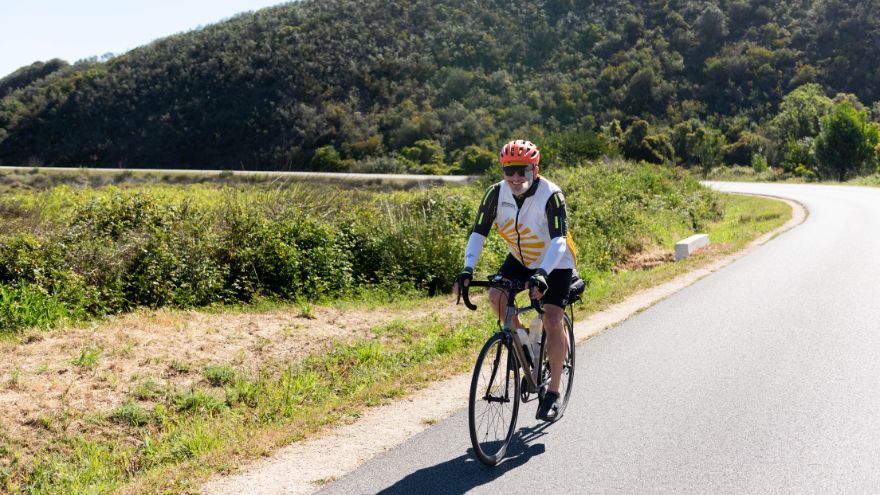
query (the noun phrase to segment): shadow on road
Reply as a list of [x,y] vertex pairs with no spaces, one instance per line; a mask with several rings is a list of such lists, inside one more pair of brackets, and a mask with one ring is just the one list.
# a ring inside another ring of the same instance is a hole
[[418,470],[378,493],[384,495],[422,493],[445,495],[463,494],[476,487],[490,482],[511,470],[523,465],[532,457],[546,452],[544,444],[529,444],[547,433],[543,432],[549,424],[544,423],[533,427],[521,429],[512,441],[504,461],[494,468],[483,465],[476,457],[471,447],[466,454],[430,467]]

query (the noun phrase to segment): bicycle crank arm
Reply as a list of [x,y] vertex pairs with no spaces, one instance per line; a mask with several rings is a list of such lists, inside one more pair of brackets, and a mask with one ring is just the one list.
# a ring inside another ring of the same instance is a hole
[[510,402],[510,398],[499,397],[495,397],[487,395],[483,397],[483,401],[484,400],[491,403],[491,402],[495,402],[504,403]]

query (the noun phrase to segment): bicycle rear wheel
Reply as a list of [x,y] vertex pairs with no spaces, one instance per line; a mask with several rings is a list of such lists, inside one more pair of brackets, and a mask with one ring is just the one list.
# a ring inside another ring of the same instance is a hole
[[520,383],[519,370],[509,342],[505,340],[503,333],[496,333],[485,344],[478,356],[473,374],[469,397],[469,427],[471,439],[475,452],[480,461],[489,466],[496,466],[503,458],[514,434],[520,401],[519,390]]
[[[560,398],[558,404],[558,416],[560,417],[564,413],[572,391],[575,368],[575,359],[576,353],[572,321],[566,313],[564,316],[564,330],[568,351],[563,366],[560,382]],[[549,383],[551,374],[548,353],[545,351],[543,355],[541,375],[543,384]],[[543,400],[543,396],[546,391],[546,386],[543,386],[539,392],[540,399]]]

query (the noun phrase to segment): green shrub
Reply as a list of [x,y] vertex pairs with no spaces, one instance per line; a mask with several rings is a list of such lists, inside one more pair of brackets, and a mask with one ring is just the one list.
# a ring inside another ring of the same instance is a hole
[[554,174],[553,178],[566,194],[570,229],[578,249],[579,269],[603,271],[608,270],[628,255],[641,249],[647,244],[661,245],[672,241],[665,237],[694,232],[704,228],[707,223],[718,218],[721,212],[716,193],[704,188],[694,179],[685,175],[679,170],[650,165],[637,166],[624,162],[613,162],[605,165],[564,170]]
[[212,365],[205,368],[203,374],[206,380],[213,386],[217,387],[231,383],[235,377],[235,371],[228,366],[220,365]]
[[[0,314],[2,329],[49,324],[65,317],[75,318],[125,311],[138,306],[196,307],[221,302],[248,301],[258,296],[305,302],[378,288],[395,295],[414,291],[431,294],[447,291],[461,266],[462,254],[477,206],[492,177],[466,187],[443,187],[387,192],[314,184],[296,185],[287,189],[148,186],[132,191],[111,186],[104,189],[57,188],[37,195],[22,195],[15,210],[40,212],[29,217],[43,219],[39,233],[0,236],[0,285],[6,290]],[[580,251],[579,264],[587,270],[606,270],[646,245],[667,243],[671,235],[688,234],[703,227],[720,213],[716,195],[688,176],[664,167],[612,162],[542,169],[542,174],[562,186],[569,210],[569,226]],[[506,255],[505,244],[494,234],[487,240],[478,270],[494,271]]]
[[345,236],[331,224],[318,222],[295,212],[287,218],[274,220],[256,218],[240,213],[231,213],[227,220],[228,228],[224,242],[224,251],[229,260],[228,287],[243,298],[247,299],[258,293],[293,299],[303,296],[310,297],[337,294],[350,288],[352,277],[349,255],[342,240]]
[[80,368],[89,369],[94,368],[97,364],[102,350],[95,347],[88,346],[81,349],[78,355],[74,356],[70,363]]
[[315,152],[309,163],[311,169],[323,172],[337,172],[346,170],[355,162],[348,160],[343,160],[337,150],[332,145],[329,145],[318,148]]
[[496,164],[496,154],[489,151],[476,145],[468,145],[458,153],[456,162],[458,168],[462,173],[470,175],[480,175],[492,169]]
[[757,173],[761,173],[767,170],[768,166],[766,157],[762,154],[758,153],[753,153],[751,160],[751,165],[753,170]]
[[224,402],[209,394],[201,390],[194,390],[189,392],[178,394],[174,397],[173,401],[178,411],[194,414],[207,414],[211,415],[219,413],[226,409]]
[[72,316],[72,314],[63,303],[55,296],[47,294],[38,287],[30,284],[26,284],[20,287],[0,285],[0,334],[30,327],[49,328]]
[[184,307],[206,305],[226,299],[225,281],[227,277],[227,267],[217,255],[218,241],[210,231],[200,232],[193,228],[175,232],[157,232],[142,248],[141,252],[133,261],[129,273],[125,274],[124,280],[126,299],[136,305],[159,306],[170,305]]
[[0,238],[0,283],[21,283],[50,284],[53,270],[57,267],[62,265],[60,249],[46,239],[30,234],[21,234]]
[[[592,131],[574,130],[567,131],[551,133],[539,143],[541,151],[541,163],[543,167],[568,166],[578,165],[589,160],[594,160],[604,156],[616,154],[614,146],[605,136]],[[493,164],[495,159],[493,154]]]
[[96,237],[108,237],[117,241],[125,232],[161,226],[167,218],[168,205],[164,205],[157,198],[141,193],[119,192],[111,189],[111,195],[107,196],[103,195],[95,196],[87,204],[77,207],[74,211],[68,235],[73,236]]
[[143,426],[149,423],[152,417],[150,413],[137,403],[129,402],[118,407],[110,416],[112,420],[137,427]]
[[147,378],[135,386],[131,393],[133,397],[139,400],[154,400],[164,395],[164,389],[162,385],[157,382],[152,378]]

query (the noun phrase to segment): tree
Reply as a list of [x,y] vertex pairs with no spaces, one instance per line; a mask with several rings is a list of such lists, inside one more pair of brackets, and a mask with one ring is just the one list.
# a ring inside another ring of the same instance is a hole
[[647,113],[660,114],[665,110],[669,99],[674,92],[672,85],[655,72],[651,67],[638,70],[629,80],[624,91],[624,106],[627,112],[633,115],[643,115]]
[[820,173],[824,176],[835,177],[840,181],[844,181],[848,175],[858,172],[867,161],[872,157],[877,137],[876,126],[869,126],[866,112],[856,110],[851,103],[845,101],[834,106],[829,114],[821,120],[821,131],[815,141],[815,153]]
[[720,163],[726,143],[726,138],[720,131],[698,120],[694,119],[689,121],[676,124],[671,131],[671,143],[674,149],[677,160],[681,160],[686,165],[701,165],[705,174]]
[[715,5],[709,4],[696,19],[694,26],[700,45],[705,54],[715,50],[721,44],[728,33],[727,28],[727,20],[723,12]]
[[479,175],[491,169],[495,163],[496,158],[495,154],[476,145],[468,145],[460,152],[457,162],[458,168],[462,173],[472,175]]
[[614,154],[614,150],[607,137],[592,131],[586,131],[578,129],[573,129],[565,131],[550,133],[545,139],[538,143],[542,152],[542,165],[549,165],[554,166],[558,165],[567,166],[577,165],[585,160],[593,160],[600,157]]
[[445,154],[443,148],[440,143],[434,140],[419,140],[411,147],[406,147],[402,149],[403,156],[414,163],[423,165],[442,164],[445,158]]
[[815,139],[810,137],[805,137],[797,140],[788,139],[783,146],[783,153],[784,159],[783,166],[786,171],[793,171],[801,167],[808,170],[815,170],[816,166],[815,161]]
[[760,174],[764,172],[768,169],[768,165],[766,157],[760,153],[754,153],[751,158],[751,164],[752,168],[755,172]]
[[643,160],[651,163],[655,163],[659,164],[671,159],[674,154],[674,150],[666,135],[660,134],[648,135],[649,126],[647,122],[643,120],[636,120],[626,131],[623,138],[622,151],[625,157],[634,160]]
[[58,58],[45,62],[35,62],[28,66],[22,67],[10,74],[0,79],[0,98],[7,96],[16,90],[27,86],[40,79],[44,78],[53,73],[69,66],[67,62]]
[[354,162],[350,160],[342,160],[337,150],[331,144],[317,149],[310,161],[310,165],[313,170],[324,172],[335,172],[347,170]]
[[710,170],[721,162],[722,150],[726,142],[724,135],[719,130],[709,127],[700,126],[695,132],[693,138],[693,144],[692,148],[694,155],[702,165],[704,176],[707,175]]
[[820,85],[811,83],[800,86],[784,97],[780,106],[780,110],[770,123],[776,137],[781,141],[796,140],[807,137],[815,137],[819,132],[820,119],[826,115],[832,106],[832,100],[826,96]]

